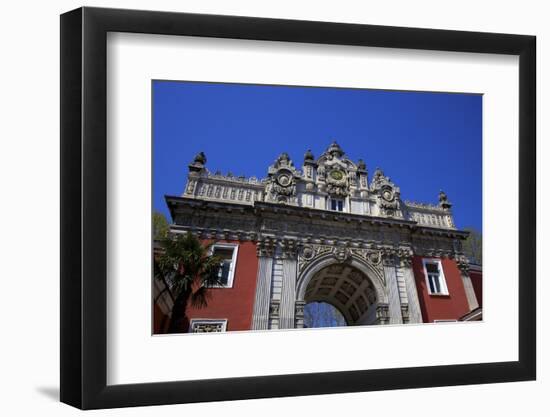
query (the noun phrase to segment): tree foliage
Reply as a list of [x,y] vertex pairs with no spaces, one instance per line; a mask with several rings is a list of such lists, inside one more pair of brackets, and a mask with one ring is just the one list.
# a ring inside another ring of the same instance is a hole
[[190,232],[172,237],[166,237],[159,240],[162,250],[160,255],[154,259],[154,278],[161,280],[170,290],[174,298],[174,302],[168,333],[178,333],[186,331],[186,309],[189,304],[197,308],[202,308],[206,306],[211,295],[209,290],[212,286],[221,285],[218,277],[221,261],[218,257],[208,255],[211,244],[205,245]]
[[464,241],[463,246],[464,251],[465,255],[469,258],[470,262],[475,264],[482,265],[482,256],[483,252],[482,247],[482,234],[477,230],[473,228],[465,228],[466,231],[470,232],[468,238]]
[[165,216],[162,213],[154,211],[153,216],[153,220],[152,218],[153,226],[153,238],[156,240],[164,239],[168,236],[169,228],[169,224]]

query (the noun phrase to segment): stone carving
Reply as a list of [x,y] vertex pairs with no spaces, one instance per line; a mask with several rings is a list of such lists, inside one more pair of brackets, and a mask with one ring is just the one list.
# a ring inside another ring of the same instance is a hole
[[334,255],[339,262],[346,262],[351,256],[351,252],[348,248],[342,247],[335,247],[333,251]]
[[401,311],[403,322],[404,324],[409,323],[409,308],[408,304],[402,304],[401,307]]
[[[332,254],[339,262],[344,263],[350,261],[352,256],[355,256],[370,264],[375,267],[378,267],[382,261],[382,251],[359,248],[351,248],[339,245],[319,245],[307,244],[302,246],[301,250],[298,256],[298,269],[300,273],[313,259],[329,254]],[[338,267],[340,265],[334,265],[334,267]]]
[[280,155],[275,162],[269,169],[268,179],[266,183],[266,193],[268,197],[268,201],[276,202],[286,204],[297,204],[296,193],[296,187],[297,181],[301,176],[294,166],[292,161],[286,152]]
[[326,177],[327,191],[330,194],[337,197],[346,197],[349,193],[349,188],[348,179],[346,173],[339,167],[331,167],[327,173]]
[[381,216],[382,215],[392,217],[401,217],[400,206],[400,190],[391,181],[389,177],[386,177],[381,169],[377,168],[374,174],[370,188],[373,193],[377,196],[377,200]]
[[376,309],[376,324],[389,324],[390,319],[389,308],[388,304],[378,304],[377,308]]
[[285,239],[280,243],[282,255],[283,258],[292,258],[290,259],[296,258],[298,250],[297,244],[295,240]]
[[439,195],[439,204],[442,209],[446,210],[450,209],[452,205],[451,204],[448,200],[447,194],[442,190],[440,190]]
[[219,332],[223,332],[224,322],[193,322],[191,330],[192,333],[202,333]]
[[401,218],[416,222],[420,225],[438,228],[455,229],[451,211],[451,205],[446,194],[442,190],[439,195],[439,205],[434,205],[410,202],[404,203],[400,200],[400,189],[377,167],[369,186],[365,161],[360,159],[355,163],[346,157],[345,152],[337,142],[332,142],[317,160],[310,149],[304,153],[303,174],[295,167],[288,153],[282,152],[270,167],[266,178],[247,177],[243,175],[223,174],[219,171],[211,174],[206,167],[207,157],[203,152],[197,153],[189,167],[188,181],[183,192],[183,197],[218,201],[253,206],[259,201],[326,210],[333,208],[327,198],[344,199],[344,206],[337,206],[346,213],[370,216]]
[[257,256],[260,257],[273,257],[275,252],[275,246],[274,242],[271,241],[266,239],[267,240],[262,240],[258,241],[256,246],[257,252]]
[[275,300],[272,300],[270,306],[270,314],[269,312],[270,317],[277,317],[279,316],[280,306],[280,302]]

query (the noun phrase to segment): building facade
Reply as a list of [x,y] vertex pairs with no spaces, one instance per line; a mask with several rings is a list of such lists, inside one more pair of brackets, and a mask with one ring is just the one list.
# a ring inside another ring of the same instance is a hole
[[[187,308],[190,332],[304,328],[304,306],[310,302],[326,302],[339,309],[348,325],[399,324],[445,321],[476,320],[481,319],[481,268],[471,269],[461,246],[468,233],[455,228],[450,203],[445,193],[440,190],[438,206],[401,200],[399,187],[378,167],[370,178],[364,162],[350,160],[335,141],[316,159],[310,151],[306,152],[301,166],[297,168],[287,153],[282,153],[267,170],[267,176],[261,179],[211,173],[206,166],[206,156],[200,152],[189,166],[188,180],[182,196],[165,196],[172,218],[171,233],[192,232],[205,241],[214,242],[211,252],[223,259],[220,278],[224,285],[211,289],[211,301],[202,309]],[[155,332],[161,334],[170,310],[165,304],[163,310],[155,306]]]

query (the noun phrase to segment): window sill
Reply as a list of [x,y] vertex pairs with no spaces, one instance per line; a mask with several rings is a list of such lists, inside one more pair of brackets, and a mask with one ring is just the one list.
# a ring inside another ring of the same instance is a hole
[[439,293],[429,293],[429,296],[433,297],[446,298],[450,298],[450,296],[449,294]]

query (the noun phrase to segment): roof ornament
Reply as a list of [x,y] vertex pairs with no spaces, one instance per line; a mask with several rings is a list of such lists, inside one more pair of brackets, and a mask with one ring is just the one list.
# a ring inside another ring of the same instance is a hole
[[340,146],[336,141],[333,141],[329,146],[327,149],[326,153],[332,156],[342,157],[344,154],[345,153]]
[[287,167],[289,168],[293,167],[293,163],[289,156],[287,152],[282,152],[278,157],[274,164],[275,168]]
[[197,175],[201,173],[206,171],[205,165],[207,161],[207,159],[205,153],[201,151],[196,155],[195,156],[192,163],[188,165],[190,173]]
[[198,164],[205,165],[207,161],[207,159],[205,153],[202,151],[201,150],[194,158],[193,164]]
[[373,181],[376,183],[380,182],[381,180],[385,178],[383,171],[378,167],[377,167],[374,173],[373,177]]
[[364,171],[366,170],[366,165],[363,159],[359,159],[358,161],[358,165],[357,166],[359,170]]
[[441,208],[445,209],[449,209],[453,206],[452,205],[448,200],[448,197],[446,193],[442,190],[440,190],[439,195],[439,204]]
[[308,149],[304,155],[304,161],[307,162],[313,162],[314,160],[314,156],[310,149]]

